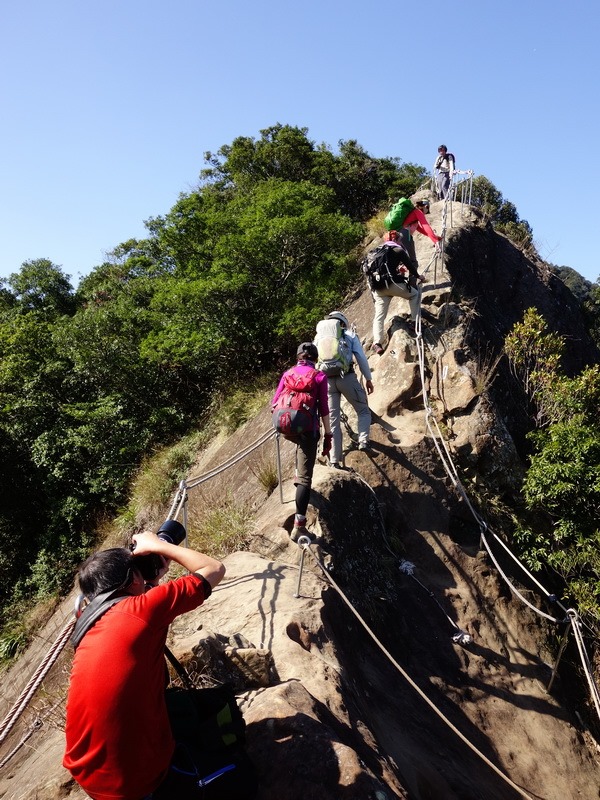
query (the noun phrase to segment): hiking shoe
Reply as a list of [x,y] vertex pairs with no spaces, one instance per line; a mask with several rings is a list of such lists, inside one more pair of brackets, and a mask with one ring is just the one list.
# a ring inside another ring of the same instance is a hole
[[294,525],[290,535],[291,540],[296,543],[300,537],[304,535],[308,535],[308,531],[305,526],[301,525]]
[[306,536],[312,541],[316,540],[316,535],[310,531],[303,525],[294,525],[293,529],[290,535],[292,541],[296,543],[301,536]]
[[332,462],[330,462],[329,465],[331,468],[338,469],[342,469],[342,467],[340,463],[336,461]]
[[384,350],[380,343],[374,343],[372,346],[373,351],[378,355],[382,355],[384,351]]
[[371,450],[371,446],[369,442],[368,441],[366,442],[360,442],[358,446],[358,450],[361,451],[369,451]]

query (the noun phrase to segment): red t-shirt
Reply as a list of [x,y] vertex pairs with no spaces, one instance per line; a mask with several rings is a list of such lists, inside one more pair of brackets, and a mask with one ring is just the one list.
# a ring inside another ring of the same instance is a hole
[[74,655],[66,712],[66,749],[63,765],[93,800],[139,800],[156,788],[166,773],[174,748],[164,697],[165,681],[165,665],[164,648],[169,624],[178,616],[201,605],[207,595],[205,582],[198,574],[190,574],[119,602],[103,615],[85,635]]
[[433,231],[421,209],[414,208],[407,216],[402,224],[403,227],[407,227],[415,221],[418,225],[417,229],[419,233],[427,236],[435,244],[442,239]]

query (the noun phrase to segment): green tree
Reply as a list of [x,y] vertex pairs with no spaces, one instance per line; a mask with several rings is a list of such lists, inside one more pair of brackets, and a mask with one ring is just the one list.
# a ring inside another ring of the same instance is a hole
[[212,264],[212,252],[218,238],[226,235],[232,237],[237,234],[237,224],[229,231],[224,226],[230,223],[230,218],[223,215],[223,209],[234,196],[232,192],[221,192],[213,186],[206,185],[200,190],[187,195],[182,194],[171,210],[165,215],[147,220],[146,225],[160,253],[161,260],[172,268],[171,271],[178,276],[197,276],[207,272]]
[[530,434],[534,449],[524,483],[524,495],[529,508],[545,512],[548,522],[534,529],[522,526],[517,530],[516,537],[530,566],[536,570],[548,565],[558,572],[566,582],[568,595],[576,600],[581,611],[600,623],[600,425],[598,421],[598,409],[600,401],[600,365],[593,365],[574,378],[566,377],[560,367],[560,354],[564,346],[562,339],[549,331],[544,320],[534,309],[528,309],[522,323],[516,325],[507,340],[506,349],[512,363],[523,380],[526,391],[537,410],[536,419],[545,425]]
[[2,488],[2,502],[0,506],[0,611],[13,593],[15,585],[26,575],[40,548],[40,542],[48,520],[43,485],[38,472],[31,460],[27,446],[9,431],[0,426],[0,484]]
[[484,176],[478,176],[473,179],[471,204],[482,211],[484,218],[489,220],[497,230],[509,237],[512,241],[523,249],[528,250],[533,248],[533,231],[528,222],[520,219],[515,205],[511,202],[504,199],[500,191]]
[[364,221],[395,195],[412,194],[427,177],[426,169],[413,164],[401,165],[399,159],[371,157],[355,140],[339,141],[339,154],[335,154],[324,143],[318,146],[307,137],[308,129],[278,124],[261,131],[261,138],[239,137],[230,145],[222,146],[216,154],[208,152],[204,156],[209,165],[201,174],[202,180],[223,192],[244,191],[263,181],[278,179],[283,181],[302,182],[306,181],[331,188],[334,192],[339,210],[353,219]]
[[373,158],[354,140],[340,142],[338,153],[310,139],[305,128],[277,124],[260,132],[259,138],[239,137],[210,155],[197,191],[181,195],[169,212],[146,221],[147,239],[131,239],[119,244],[74,292],[64,272],[45,258],[29,262],[0,285],[0,450],[7,464],[19,463],[36,495],[38,506],[15,490],[15,506],[0,515],[0,577],[12,575],[9,548],[10,527],[20,512],[41,524],[22,524],[23,531],[37,529],[34,538],[19,543],[18,568],[31,571],[19,584],[23,592],[38,592],[52,574],[55,588],[70,575],[71,564],[82,555],[99,514],[111,513],[123,501],[131,475],[147,450],[180,434],[205,414],[213,396],[287,357],[299,338],[309,338],[320,315],[337,304],[356,277],[356,249],[364,234],[362,222],[397,194],[410,194],[424,181],[425,169],[398,160]]
[[587,320],[590,333],[597,345],[600,347],[600,285],[596,283],[591,285],[588,297],[584,300],[584,311]]
[[24,262],[19,272],[11,274],[7,281],[16,298],[19,309],[26,311],[35,311],[42,313],[51,318],[63,314],[73,314],[76,304],[73,289],[69,281],[69,276],[64,274],[60,268],[47,259],[38,259]]
[[527,397],[531,403],[536,426],[541,427],[556,420],[561,411],[557,389],[560,379],[560,361],[564,348],[564,340],[559,336],[549,331],[547,323],[533,306],[525,312],[523,322],[515,325],[505,340],[505,350],[512,368],[522,383]]
[[[256,368],[256,359],[272,358],[282,343],[288,344],[299,336],[305,337],[325,306],[337,300],[351,278],[349,253],[362,237],[362,227],[337,211],[335,195],[332,190],[306,182],[298,183],[274,179],[260,182],[250,190],[238,194],[226,204],[204,213],[202,226],[212,242],[211,259],[206,253],[196,258],[198,251],[168,280],[162,282],[151,305],[158,322],[143,343],[143,354],[163,365],[172,364],[206,367],[214,380],[223,381]],[[173,232],[163,227],[160,235],[168,239],[171,253],[193,253],[192,244],[179,246]],[[182,236],[187,239],[189,229],[185,226]]]
[[567,266],[553,266],[552,269],[575,296],[583,303],[589,298],[593,284],[582,276],[575,270]]
[[238,137],[229,145],[224,145],[214,154],[210,152],[205,153],[205,159],[209,166],[201,174],[202,179],[215,184],[220,189],[235,188],[242,191],[251,187],[262,181],[276,178],[281,180],[292,181],[310,180],[316,151],[314,143],[307,137],[308,129],[278,124],[260,131],[261,135],[259,140],[249,137]]

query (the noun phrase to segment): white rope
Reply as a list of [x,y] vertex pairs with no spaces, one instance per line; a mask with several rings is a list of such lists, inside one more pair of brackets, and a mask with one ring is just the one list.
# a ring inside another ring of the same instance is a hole
[[547,591],[544,587],[512,552],[499,536],[492,531],[491,532],[493,537],[503,548],[506,552],[513,560],[538,587],[547,598],[555,598],[554,601],[566,614],[568,610],[555,596]]
[[594,681],[592,669],[584,644],[583,637],[580,627],[580,621],[578,613],[574,610],[570,608],[569,614],[572,624],[572,628],[588,684],[596,710],[597,715],[600,717],[600,695],[597,687]]
[[[447,613],[432,591],[414,575],[415,565],[405,559],[401,559],[398,565],[401,572],[412,578],[423,590],[427,592],[440,609],[450,623],[463,637],[461,643],[466,643],[465,636],[471,637],[462,630]],[[355,469],[354,474],[359,481],[370,491],[374,498],[379,516],[381,527],[381,534],[386,547],[391,556],[395,559],[399,556],[392,548],[387,538],[385,521],[375,492],[371,485]]]
[[37,690],[47,674],[58,658],[67,643],[75,625],[75,620],[71,620],[61,631],[44,659],[3,721],[0,725],[0,744],[3,743],[25,709],[30,699]]
[[228,460],[212,470],[196,478],[193,478],[187,481],[187,488],[191,489],[212,478],[234,465],[267,442],[268,440],[276,435],[276,431],[272,429],[265,432],[253,443]]
[[559,624],[562,621],[540,610],[524,597],[508,579],[490,549],[487,541],[483,532],[481,534],[481,540],[487,552],[500,575],[508,585],[511,591],[527,606],[541,616],[552,622]]
[[[426,425],[445,470],[453,485],[459,492],[482,531],[486,528],[486,524],[474,508],[461,482],[451,454],[444,439],[430,404],[426,388],[425,367],[425,356],[423,342],[420,305],[416,323],[417,349],[423,400],[426,416]],[[534,606],[522,596],[510,582],[500,568],[489,547],[482,532],[482,539],[485,543],[487,551],[513,592],[531,608],[548,619],[559,622],[556,618],[550,616]],[[504,547],[523,570],[543,590],[547,597],[551,596],[510,551],[503,542]]]
[[[5,718],[0,726],[0,745],[5,740],[25,709],[47,674],[58,658],[68,641],[75,625],[75,619],[66,625],[57,638],[48,653],[19,697]],[[169,518],[176,518],[187,497],[187,489],[197,486],[222,472],[237,463],[266,442],[275,435],[275,430],[269,430],[264,433],[256,440],[242,451],[218,467],[186,484],[182,481],[171,508]],[[4,763],[17,751],[18,747],[6,758]]]
[[[484,533],[487,528],[486,524],[473,507],[467,494],[461,482],[451,454],[442,435],[429,402],[426,388],[425,369],[425,356],[421,326],[420,304],[415,327],[417,339],[417,351],[419,362],[419,371],[421,380],[423,401],[426,415],[426,425],[444,468],[453,485],[460,494],[480,527],[481,533],[481,541],[499,573],[510,589],[521,601],[537,614],[559,625],[562,621],[548,614],[535,606],[522,595],[503,572],[497,560],[492,553]],[[589,662],[581,634],[578,628],[581,641],[577,641],[579,652],[586,674],[598,715],[600,717],[600,706],[598,689],[594,683],[593,676],[586,666]],[[497,535],[492,533],[495,538],[529,578],[533,581],[548,598],[553,597],[510,550],[504,542]],[[445,237],[445,219],[448,196],[443,207],[443,228]],[[558,602],[559,607],[566,611],[564,606]],[[434,432],[431,419],[435,426],[437,432]]]
[[4,768],[4,767],[25,744],[33,734],[41,728],[43,722],[38,716],[28,729],[18,744],[6,755],[0,763],[0,770]]
[[420,274],[423,276],[428,272],[431,266],[438,258],[441,254],[441,251],[434,250],[433,256],[432,257],[427,265],[422,271]]
[[[426,415],[426,424],[443,466],[453,485],[460,494],[481,530],[481,538],[490,557],[503,578],[507,583],[514,594],[539,615],[556,623],[561,623],[558,619],[549,615],[529,602],[516,588],[501,569],[497,561],[493,555],[485,537],[483,531],[487,528],[486,524],[474,508],[461,482],[454,462],[440,430],[429,402],[426,389],[424,355],[421,330],[417,331],[417,347],[422,387],[422,392]],[[530,574],[521,562],[511,553],[512,557],[526,574]],[[544,590],[546,596],[550,598],[550,593]],[[432,420],[437,430],[433,431]],[[537,585],[542,585],[531,576]],[[503,545],[509,553],[507,546]]]
[[408,674],[385,647],[358,612],[352,605],[349,600],[311,548],[307,546],[312,555],[327,581],[332,585],[371,638],[392,664],[409,684],[444,723],[486,764],[505,782],[527,800],[532,800],[531,796],[508,777],[481,752],[437,707]]

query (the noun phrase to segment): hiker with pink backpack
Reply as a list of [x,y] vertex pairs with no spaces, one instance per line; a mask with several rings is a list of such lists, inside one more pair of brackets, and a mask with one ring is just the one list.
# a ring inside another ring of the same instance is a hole
[[313,472],[317,454],[320,431],[320,420],[322,420],[324,432],[322,452],[323,457],[328,456],[332,445],[328,398],[328,380],[326,375],[314,367],[318,357],[317,347],[312,342],[304,342],[297,349],[297,364],[282,375],[271,403],[273,427],[285,438],[296,443],[296,467],[294,483],[296,487],[295,502],[296,510],[291,538],[296,543],[302,534],[314,540],[315,536],[306,527],[306,513],[309,501]]

